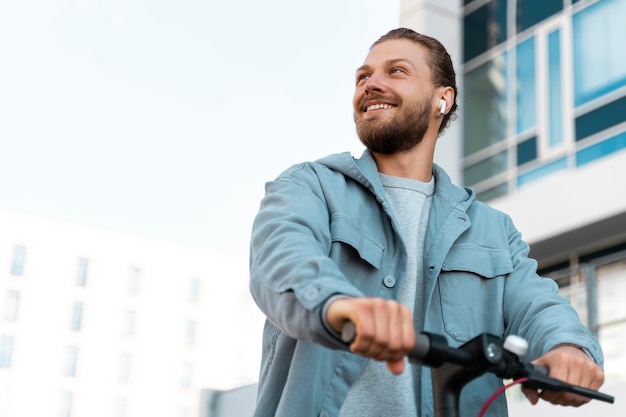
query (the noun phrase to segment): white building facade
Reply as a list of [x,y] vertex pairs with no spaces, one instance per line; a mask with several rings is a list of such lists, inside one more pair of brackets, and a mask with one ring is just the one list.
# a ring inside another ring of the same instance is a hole
[[258,346],[248,347],[249,340],[260,340],[261,317],[248,296],[246,260],[196,247],[157,241],[15,213],[0,212],[0,386],[0,417],[138,417],[153,416],[196,417],[200,415],[202,389],[209,387],[224,390],[256,382],[258,369]]

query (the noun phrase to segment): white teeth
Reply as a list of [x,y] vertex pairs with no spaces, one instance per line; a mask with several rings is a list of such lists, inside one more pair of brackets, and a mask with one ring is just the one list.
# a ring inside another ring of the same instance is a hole
[[388,104],[373,104],[375,105],[368,106],[366,109],[366,111],[382,109],[390,109],[394,107]]

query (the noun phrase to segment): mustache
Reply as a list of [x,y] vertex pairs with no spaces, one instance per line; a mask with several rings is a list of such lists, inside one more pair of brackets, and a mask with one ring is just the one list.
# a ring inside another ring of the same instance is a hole
[[367,107],[369,102],[382,101],[388,103],[392,105],[397,106],[401,103],[400,99],[394,96],[388,96],[381,94],[373,94],[362,98],[358,103],[358,109],[363,110]]

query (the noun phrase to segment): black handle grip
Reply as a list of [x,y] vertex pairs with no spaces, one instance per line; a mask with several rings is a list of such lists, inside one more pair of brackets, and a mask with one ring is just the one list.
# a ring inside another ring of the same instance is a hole
[[[442,363],[447,362],[463,365],[468,365],[473,361],[470,353],[466,351],[449,347],[446,340],[443,336],[425,333],[416,334],[415,346],[408,355],[409,360],[414,363],[423,364],[432,367],[440,366]],[[347,344],[351,344],[356,337],[356,328],[353,322],[348,321],[342,326],[341,339]]]
[[549,377],[549,370],[547,367],[533,364],[523,364],[523,376],[527,377],[528,381],[522,384],[525,387],[557,392],[567,392],[583,396],[589,398],[613,404],[614,402],[614,397],[594,390],[571,384]]

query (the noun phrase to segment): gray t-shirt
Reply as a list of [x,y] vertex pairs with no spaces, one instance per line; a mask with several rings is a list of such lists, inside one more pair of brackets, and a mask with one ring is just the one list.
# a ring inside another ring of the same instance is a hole
[[[380,174],[387,198],[399,223],[400,233],[407,250],[406,276],[399,284],[399,302],[409,307],[414,313],[415,322],[418,329],[422,328],[423,318],[423,309],[414,307],[423,305],[423,259],[425,232],[434,192],[434,177],[427,183],[409,179]],[[393,375],[387,368],[384,362],[371,360],[366,365],[363,371],[352,386],[340,411],[339,417],[418,416],[417,396],[420,391],[419,367],[408,365],[400,376]]]

